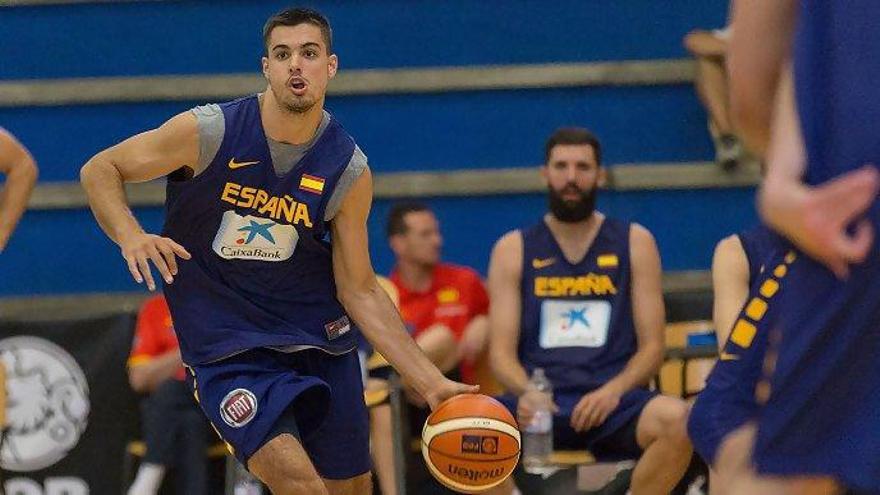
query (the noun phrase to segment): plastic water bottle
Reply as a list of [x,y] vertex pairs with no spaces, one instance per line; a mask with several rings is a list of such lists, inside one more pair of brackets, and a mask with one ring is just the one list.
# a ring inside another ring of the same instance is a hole
[[[525,426],[522,437],[523,441],[522,458],[524,468],[528,471],[539,470],[550,465],[550,456],[553,450],[553,415],[546,405],[536,411],[530,424]],[[552,386],[542,368],[535,368],[529,383],[531,388],[547,395],[548,403],[552,400]]]
[[234,462],[233,495],[263,495],[264,491],[261,483],[252,475],[239,463]]

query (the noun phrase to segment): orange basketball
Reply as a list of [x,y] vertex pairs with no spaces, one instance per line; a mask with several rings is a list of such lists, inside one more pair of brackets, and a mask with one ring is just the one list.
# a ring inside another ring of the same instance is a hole
[[422,452],[427,465],[435,478],[450,489],[463,493],[478,493],[499,485],[511,474],[520,456],[520,434],[515,419],[502,404],[493,398],[479,394],[463,394],[451,398],[440,404],[427,419],[422,432]]

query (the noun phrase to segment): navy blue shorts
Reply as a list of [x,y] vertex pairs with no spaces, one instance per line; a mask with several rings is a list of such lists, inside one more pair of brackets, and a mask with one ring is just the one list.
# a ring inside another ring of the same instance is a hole
[[347,479],[366,473],[371,469],[369,450],[369,419],[363,396],[363,388],[358,358],[355,351],[336,356],[314,349],[286,353],[265,349],[254,349],[216,362],[191,368],[188,382],[195,392],[203,411],[239,461],[246,466],[249,458],[267,442],[281,433],[291,433],[299,438],[319,474],[327,479]]
[[880,254],[875,240],[874,250],[866,262],[852,266],[849,278],[844,281],[838,280],[827,269],[803,255],[792,265],[782,298],[779,343],[771,342],[768,355],[775,358],[775,369],[770,380],[770,397],[759,419],[754,458],[759,472],[776,475],[821,475],[833,477],[846,486],[861,491],[880,492],[880,351]]
[[[635,389],[622,396],[618,407],[613,411],[602,425],[584,432],[577,432],[570,425],[573,409],[585,393],[554,393],[554,400],[559,407],[559,412],[553,417],[554,443],[554,450],[575,450],[586,449],[600,461],[612,461],[636,459],[643,453],[636,440],[636,426],[641,413],[648,402],[658,395],[656,392],[645,389]],[[518,397],[507,394],[496,398],[501,402],[516,416]]]
[[688,432],[696,452],[709,464],[715,463],[718,448],[726,436],[756,417],[760,408],[756,396],[756,388],[763,375],[763,365],[771,332],[776,324],[780,310],[780,300],[787,274],[794,259],[790,256],[785,258],[781,252],[776,258],[767,262],[765,271],[756,280],[726,342],[721,356],[707,379],[705,388],[700,393],[690,413],[688,424]]

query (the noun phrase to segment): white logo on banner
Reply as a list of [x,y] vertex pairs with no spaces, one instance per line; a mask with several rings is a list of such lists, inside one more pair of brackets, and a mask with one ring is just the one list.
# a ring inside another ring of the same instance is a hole
[[545,348],[572,347],[588,347],[593,348],[605,346],[607,338],[611,308],[610,302],[602,300],[598,301],[586,301],[554,300],[542,301],[541,311],[540,347]]
[[86,427],[90,407],[88,386],[83,371],[69,353],[51,342],[37,337],[20,336],[0,340],[0,362],[5,366],[7,377],[7,430],[0,456],[0,466],[5,470],[23,472],[39,470],[50,466],[62,459],[75,447]]
[[221,257],[225,259],[241,259],[271,261],[284,261],[291,257],[299,239],[298,233],[293,225],[280,224],[268,219],[251,216],[241,216],[230,210],[224,213],[221,223],[212,245],[214,251]]

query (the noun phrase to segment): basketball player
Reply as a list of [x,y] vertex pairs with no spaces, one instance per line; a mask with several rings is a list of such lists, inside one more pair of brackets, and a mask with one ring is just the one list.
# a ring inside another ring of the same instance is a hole
[[688,430],[695,449],[705,461],[713,467],[712,492],[718,494],[748,465],[750,446],[742,427],[755,418],[759,408],[755,395],[762,372],[769,334],[775,322],[779,309],[778,301],[784,278],[795,257],[793,253],[787,257],[783,242],[765,226],[760,225],[724,239],[716,247],[712,268],[714,295],[714,322],[718,339],[720,358],[710,374],[689,415]]
[[[516,414],[521,425],[528,425],[537,407],[548,406],[554,410],[554,443],[557,448],[586,448],[600,459],[640,458],[631,479],[634,494],[668,494],[684,474],[693,453],[686,432],[686,405],[679,399],[657,395],[646,386],[657,373],[664,357],[664,308],[662,296],[660,258],[652,235],[642,226],[611,219],[594,209],[598,189],[605,181],[599,141],[585,129],[565,128],[557,130],[547,141],[541,174],[548,186],[550,210],[537,225],[505,234],[494,246],[489,269],[491,360],[496,376],[511,394],[500,399]],[[554,387],[553,404],[546,404],[544,394],[530,388],[529,377],[535,368],[543,368]]]
[[[731,51],[732,90],[735,117],[748,142],[761,151],[767,146],[768,174],[759,196],[761,213],[767,223],[794,242],[804,252],[790,268],[781,302],[780,343],[768,351],[776,355],[768,402],[759,419],[753,457],[759,478],[742,478],[734,486],[735,493],[761,494],[766,493],[834,493],[844,487],[871,493],[880,493],[880,432],[876,413],[880,408],[880,368],[876,359],[880,353],[880,254],[873,237],[879,220],[876,198],[880,178],[874,165],[880,158],[880,142],[876,135],[876,123],[880,117],[880,94],[876,82],[880,76],[880,33],[876,28],[880,13],[880,3],[864,0],[847,2],[747,0],[737,2]],[[776,94],[776,109],[771,140],[769,110]]]
[[5,184],[0,189],[0,254],[4,250],[17,224],[24,212],[26,205],[37,179],[38,171],[34,160],[28,151],[14,136],[4,129],[0,127],[0,173],[6,176]]
[[[269,87],[262,93],[181,113],[154,130],[139,134],[95,155],[82,169],[82,181],[97,219],[107,235],[119,245],[134,279],[155,290],[150,263],[161,273],[184,361],[189,367],[190,383],[205,413],[240,461],[276,494],[370,493],[369,429],[355,344],[358,325],[380,353],[392,363],[432,407],[452,395],[477,389],[446,379],[409,338],[391,301],[378,284],[368,255],[366,221],[372,200],[372,180],[364,155],[334,117],[323,110],[326,87],[338,68],[328,22],[320,13],[305,9],[287,9],[271,17],[264,27],[265,54],[261,63]],[[167,175],[166,220],[162,237],[144,232],[127,206],[122,183],[148,180]]]

